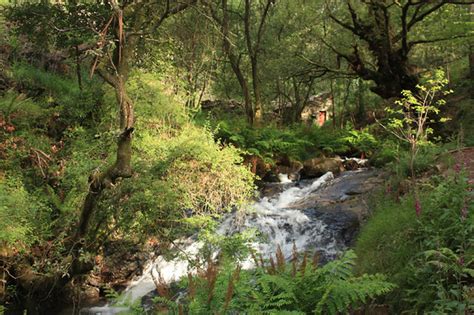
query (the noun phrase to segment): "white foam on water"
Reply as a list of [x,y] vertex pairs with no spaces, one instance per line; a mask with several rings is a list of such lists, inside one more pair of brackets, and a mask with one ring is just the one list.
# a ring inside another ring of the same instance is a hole
[[362,167],[366,167],[368,165],[369,161],[368,159],[354,158],[355,157],[351,158],[346,158],[348,157],[344,158],[344,161],[348,161],[350,160],[355,161],[358,165]]
[[167,283],[171,283],[177,281],[182,277],[186,275],[190,272],[188,259],[180,258],[183,256],[192,258],[196,256],[203,245],[200,241],[193,241],[190,237],[182,242],[177,242],[177,247],[182,248],[182,252],[180,256],[170,260],[168,260],[163,256],[159,256],[145,268],[143,275],[129,284],[123,295],[125,300],[134,301],[152,291],[156,288],[154,279],[161,279],[162,282]]
[[[278,198],[272,202],[272,206],[271,208],[273,211],[282,209],[303,198],[327,185],[330,181],[334,179],[334,176],[332,172],[328,172],[311,183],[313,184],[303,188],[297,187],[292,187],[284,191],[276,197]],[[266,207],[264,200],[257,203],[257,207],[260,205]]]
[[282,183],[292,183],[292,180],[290,180],[288,174],[284,174],[280,173],[278,174],[278,178],[281,184]]
[[[308,217],[303,211],[286,208],[291,204],[322,188],[335,178],[332,172],[328,172],[305,187],[291,187],[271,199],[265,197],[254,204],[244,218],[238,218],[235,213],[227,216],[220,225],[217,232],[223,235],[231,235],[249,228],[255,229],[267,242],[255,242],[250,245],[265,258],[269,258],[280,247],[285,257],[290,258],[295,244],[299,251],[308,250],[324,252],[327,256],[334,257],[338,252],[336,241],[332,236],[323,222],[314,218]],[[130,283],[123,296],[127,301],[134,301],[142,297],[155,289],[154,279],[161,278],[163,282],[170,283],[176,281],[191,272],[188,260],[178,257],[167,261],[164,256],[159,256],[147,266],[142,276]],[[176,241],[177,245],[184,255],[192,259],[196,256],[203,244],[190,238],[180,242]],[[243,263],[243,268],[253,268],[253,263],[250,259]]]

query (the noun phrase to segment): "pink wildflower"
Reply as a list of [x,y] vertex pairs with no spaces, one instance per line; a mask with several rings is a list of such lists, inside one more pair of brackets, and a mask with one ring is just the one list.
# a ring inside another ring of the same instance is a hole
[[421,215],[422,209],[421,205],[418,199],[417,199],[415,203],[416,216],[419,217]]
[[458,163],[456,163],[454,167],[454,169],[456,173],[460,173],[461,169],[461,165]]

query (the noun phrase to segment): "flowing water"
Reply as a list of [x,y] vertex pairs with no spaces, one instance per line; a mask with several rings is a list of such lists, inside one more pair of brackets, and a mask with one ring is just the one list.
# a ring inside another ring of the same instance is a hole
[[[244,216],[233,213],[225,217],[218,228],[218,232],[222,235],[230,235],[241,232],[246,229],[256,229],[266,241],[253,243],[252,247],[265,257],[274,254],[279,246],[286,258],[290,258],[292,254],[294,243],[300,252],[306,250],[319,252],[323,262],[333,259],[346,248],[347,242],[342,235],[341,221],[348,219],[339,213],[331,214],[318,212],[318,209],[298,209],[291,206],[313,196],[319,191],[334,182],[334,175],[330,171],[316,180],[291,183],[285,175],[281,174],[280,192],[272,196],[263,197],[250,208]],[[189,264],[187,259],[179,258],[168,260],[163,256],[158,256],[155,260],[149,263],[142,276],[131,283],[124,293],[124,300],[135,301],[152,292],[155,288],[154,279],[160,278],[168,283],[176,281],[189,272]],[[182,255],[191,258],[195,257],[199,250],[204,245],[193,237],[176,242],[175,249],[181,251]],[[107,306],[85,309],[80,314],[114,314],[124,309]],[[243,268],[253,268],[252,261],[250,259],[244,263]],[[359,171],[354,172],[347,172],[344,174],[358,173]]]

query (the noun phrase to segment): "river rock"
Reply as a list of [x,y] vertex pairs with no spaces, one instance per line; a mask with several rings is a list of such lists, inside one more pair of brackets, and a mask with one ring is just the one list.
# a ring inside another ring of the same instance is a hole
[[280,157],[279,157],[275,164],[278,173],[286,173],[284,174],[296,173],[300,171],[303,167],[303,163],[297,160],[291,158],[287,156],[282,156]]
[[349,159],[344,161],[343,165],[346,170],[355,170],[361,167],[359,165],[355,160],[352,159]]
[[327,158],[324,157],[320,158],[315,158],[304,161],[302,170],[301,175],[306,178],[317,177],[322,175],[328,172],[331,172],[335,174],[338,174],[344,170],[341,159],[339,158]]
[[81,301],[85,304],[93,305],[99,303],[100,299],[100,292],[99,288],[91,286],[84,286],[81,290]]
[[276,173],[272,170],[270,170],[266,172],[265,175],[261,176],[260,176],[263,182],[266,183],[279,183],[280,181],[280,177],[279,179],[278,173]]
[[344,246],[350,246],[355,239],[356,234],[360,227],[360,222],[356,214],[346,209],[341,209],[330,211],[318,209],[307,209],[303,212],[310,217],[316,218],[323,221],[331,230],[337,237],[337,240],[343,243]]
[[269,172],[269,167],[262,158],[256,155],[248,155],[244,156],[244,164],[249,166],[251,171],[262,179],[266,177],[268,172]]
[[328,213],[340,213],[349,212],[355,214],[360,222],[365,219],[369,213],[368,196],[377,189],[383,186],[384,181],[382,172],[378,170],[368,170],[360,171],[354,171],[346,172],[321,190],[294,203],[289,207],[296,209],[315,209],[319,212]]
[[298,186],[298,182],[282,183],[267,182],[265,183],[264,183],[260,191],[261,198],[262,197],[266,197],[270,198],[275,196],[279,194],[288,188]]

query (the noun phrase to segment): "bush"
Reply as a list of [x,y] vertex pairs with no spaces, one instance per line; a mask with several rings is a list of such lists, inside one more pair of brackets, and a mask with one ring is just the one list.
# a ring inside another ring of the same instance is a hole
[[387,138],[385,139],[380,139],[379,141],[380,145],[373,155],[370,160],[370,164],[376,167],[382,167],[392,162],[395,162],[397,158],[400,154],[401,149],[400,144],[391,139]]
[[102,97],[102,91],[100,82],[88,79],[88,75],[83,75],[84,84],[81,90],[76,80],[66,76],[44,71],[25,63],[19,63],[12,66],[13,79],[19,83],[33,95],[36,99],[36,103],[41,103],[42,108],[48,108],[53,111],[58,115],[58,119],[62,120],[67,124],[91,122],[95,120],[98,121],[104,109],[101,105]]
[[397,311],[408,310],[416,312],[461,313],[472,311],[472,281],[474,273],[474,224],[472,187],[462,173],[455,173],[451,176],[437,178],[419,193],[419,199],[416,204],[413,197],[405,197],[399,202],[387,200],[379,203],[374,215],[362,230],[357,242],[355,250],[359,258],[357,266],[360,273],[386,271],[389,277],[399,287],[389,299]]
[[100,211],[96,211],[96,222],[113,219],[118,232],[128,238],[143,239],[150,235],[159,235],[166,239],[175,239],[188,229],[187,216],[192,215],[218,215],[223,212],[243,206],[254,195],[253,176],[249,170],[241,164],[241,152],[231,145],[222,145],[216,142],[211,131],[204,127],[197,127],[189,120],[185,107],[161,91],[161,86],[151,75],[141,75],[131,78],[130,94],[136,103],[137,113],[136,130],[133,145],[133,159],[134,179],[125,181],[108,191],[101,202]]
[[4,178],[0,176],[0,245],[10,247],[14,247],[18,250],[22,250],[44,236],[49,226],[47,221],[50,211],[48,207],[32,194],[28,193],[19,179],[11,177]]
[[216,137],[225,143],[231,143],[245,151],[249,154],[256,155],[267,161],[271,162],[280,156],[286,156],[300,160],[307,156],[313,143],[306,138],[308,137],[302,137],[298,130],[289,128],[285,129],[278,128],[277,126],[271,125],[263,127],[253,128],[249,127],[245,121],[239,124],[233,121],[222,121],[218,123],[217,128]]
[[[181,196],[179,201],[180,209],[192,209],[197,213],[201,212],[205,213],[221,211],[233,205],[240,205],[250,198],[253,193],[253,177],[249,170],[241,165],[240,151],[231,145],[222,145],[216,142],[212,133],[208,128],[196,126],[189,121],[185,106],[178,104],[171,98],[161,94],[158,98],[151,95],[146,95],[146,104],[138,100],[139,116],[136,127],[142,129],[137,138],[136,149],[140,151],[135,162],[148,164],[154,177],[165,180],[175,192]],[[142,77],[143,83],[136,85],[144,87],[132,92],[143,95],[144,90],[152,90],[148,85],[151,80],[146,81]],[[153,112],[156,114],[144,114]]]

